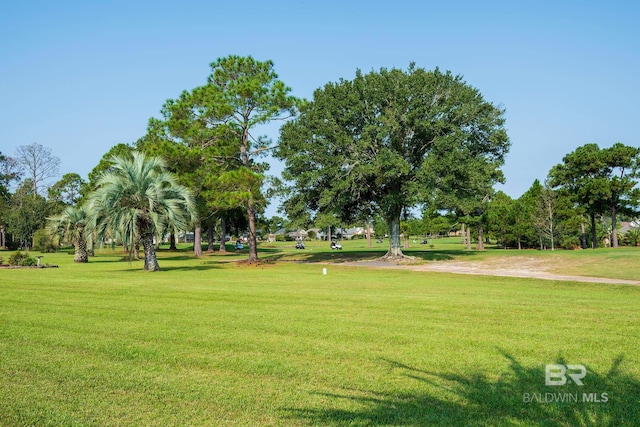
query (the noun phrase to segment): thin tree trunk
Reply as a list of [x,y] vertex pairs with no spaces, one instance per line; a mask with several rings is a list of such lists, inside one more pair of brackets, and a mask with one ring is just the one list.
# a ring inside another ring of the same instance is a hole
[[95,246],[94,242],[98,241],[97,240],[97,236],[95,230],[94,233],[92,235],[92,239],[91,239],[89,247],[87,249],[87,255],[90,256],[95,256]]
[[366,236],[368,244],[368,247],[372,247],[371,234],[370,222],[368,221],[367,220],[366,227],[367,227],[366,232]]
[[[248,262],[253,263],[258,261],[257,240],[256,217],[255,201],[250,193],[247,205],[247,213],[249,225],[249,255]],[[240,149],[240,155],[243,166],[250,168],[249,153],[250,138],[248,124],[242,129],[242,139]]]
[[221,218],[221,236],[220,241],[219,252],[224,253],[226,253],[226,223],[224,219],[225,218]]
[[171,232],[169,237],[170,245],[169,250],[173,251],[177,250],[176,243],[176,237],[174,232]]
[[137,238],[136,236],[134,244],[133,257],[134,260],[139,260],[140,242],[140,238]]
[[586,241],[586,236],[584,222],[582,222],[581,225],[581,247],[582,249],[586,249],[587,246]]
[[614,248],[617,248],[618,246],[617,225],[617,221],[616,214],[617,216],[617,211],[615,206],[614,205],[611,209],[612,221],[612,226],[611,239],[612,245],[610,245]]
[[477,250],[484,250],[483,228],[483,225],[481,219],[478,224],[478,237]]
[[201,231],[201,225],[199,224],[195,226],[194,235],[194,255],[197,256],[202,256]]
[[462,236],[463,244],[466,244],[467,243],[466,228],[465,223],[462,223],[461,232]]
[[595,213],[592,212],[590,215],[591,223],[592,244],[592,248],[595,249],[597,248],[597,234],[595,222]]
[[207,252],[211,253],[214,252],[214,225],[212,220],[208,225],[207,232],[207,242],[208,240]]
[[467,226],[466,233],[466,238],[465,236],[467,249],[468,250],[470,251],[472,249],[471,244],[471,227],[469,226]]
[[327,240],[331,242],[332,241],[331,226],[329,225],[328,227]]
[[258,261],[257,240],[256,212],[254,202],[251,195],[248,204],[248,210],[247,208],[249,227],[249,255],[248,262],[253,263]]
[[551,250],[553,251],[555,250],[554,233],[553,207],[550,199],[549,201],[548,207],[549,219],[549,230],[551,245]]

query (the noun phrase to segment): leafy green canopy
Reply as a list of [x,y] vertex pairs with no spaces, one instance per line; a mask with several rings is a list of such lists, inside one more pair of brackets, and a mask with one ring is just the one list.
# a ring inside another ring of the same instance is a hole
[[[591,217],[593,248],[596,242],[594,216],[608,213],[612,216],[614,230],[616,225],[616,214],[621,213],[632,215],[637,214],[640,197],[640,190],[637,186],[640,175],[640,148],[628,146],[618,143],[608,148],[601,149],[597,144],[591,143],[577,148],[574,152],[570,153],[563,158],[563,163],[554,166],[549,173],[551,186],[563,188],[570,193],[577,204],[585,208]],[[617,233],[612,233],[613,247],[617,246]]]
[[509,147],[502,110],[485,101],[478,91],[450,72],[428,71],[411,64],[408,70],[388,69],[363,74],[358,71],[354,80],[330,83],[315,91],[313,101],[304,106],[299,117],[283,126],[277,155],[287,163],[283,176],[292,183],[285,207],[289,215],[295,218],[335,214],[345,221],[370,217],[379,212],[389,224],[391,235],[403,209],[449,194],[464,198],[479,193],[482,199],[485,189],[503,178],[499,168]]
[[285,120],[296,114],[299,100],[290,95],[290,88],[280,81],[274,70],[272,61],[258,61],[252,58],[233,55],[213,61],[207,83],[188,92],[184,91],[177,100],[167,100],[162,110],[163,120],[150,120],[148,136],[142,142],[144,150],[171,159],[182,182],[193,189],[200,203],[203,216],[232,211],[240,207],[245,209],[249,227],[249,261],[257,261],[256,216],[266,206],[266,198],[262,191],[264,174],[269,165],[258,161],[270,148],[271,140],[254,134],[259,126],[278,120]]

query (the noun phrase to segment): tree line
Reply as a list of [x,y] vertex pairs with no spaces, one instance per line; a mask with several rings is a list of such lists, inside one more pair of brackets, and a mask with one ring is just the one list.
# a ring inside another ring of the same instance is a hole
[[[232,55],[213,62],[206,83],[165,102],[158,118],[150,118],[146,134],[133,143],[115,145],[89,174],[87,182],[72,172],[44,191],[43,184],[58,173],[59,161],[47,148],[35,143],[18,149],[14,157],[0,156],[0,246],[29,246],[42,236],[49,217],[49,233],[75,240],[80,229],[87,248],[108,238],[125,244],[132,251],[142,243],[146,259],[152,257],[151,248],[167,234],[173,247],[177,231],[194,231],[194,254],[201,255],[204,232],[212,249],[213,233],[219,236],[221,251],[230,228],[248,236],[248,262],[257,262],[259,234],[273,231],[276,222],[263,217],[268,198],[278,193],[284,200],[281,211],[294,227],[327,227],[348,223],[383,225],[390,239],[386,260],[403,258],[401,236],[415,230],[446,226],[462,229],[469,244],[472,228],[480,249],[489,235],[505,247],[586,246],[586,238],[581,231],[586,221],[592,248],[599,242],[597,221],[611,217],[614,231],[618,216],[632,217],[638,212],[638,149],[618,144],[604,150],[592,143],[579,148],[551,170],[543,186],[538,182],[516,201],[493,188],[505,179],[500,168],[511,145],[505,128],[504,109],[484,99],[480,91],[449,71],[427,70],[411,64],[406,70],[385,68],[327,84],[315,91],[312,100],[297,99],[274,71],[273,62]],[[282,179],[268,177],[267,152],[285,163]],[[261,125],[282,121],[277,143],[257,133]],[[408,215],[417,209],[423,212],[419,223]],[[611,245],[618,245],[616,232],[611,234]],[[154,271],[158,264],[150,263],[144,267]],[[154,188],[154,179],[163,184]]]

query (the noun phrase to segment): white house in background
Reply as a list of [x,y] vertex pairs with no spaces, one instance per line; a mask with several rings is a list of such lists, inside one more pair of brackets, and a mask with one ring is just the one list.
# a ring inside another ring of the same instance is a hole
[[296,240],[300,239],[304,239],[307,238],[308,234],[308,232],[304,230],[296,230],[298,231],[294,231],[286,233],[287,236]]
[[619,234],[625,234],[629,231],[636,229],[640,229],[640,220],[635,220],[630,222],[623,221],[622,220],[620,229],[618,231]]
[[[284,235],[288,238],[295,240],[299,238],[303,239],[307,239],[309,235],[313,236],[315,232],[315,239],[322,240],[327,240],[327,229],[312,228],[308,230],[301,230],[286,232],[286,229],[280,229],[271,235],[274,240],[276,235]],[[351,239],[358,236],[366,236],[366,227],[353,227],[351,228],[332,228],[331,233],[333,239],[335,239],[339,234],[341,239]]]
[[[366,236],[366,227],[353,227],[351,228],[336,228],[331,230],[332,239],[335,239],[339,234],[341,239],[350,239],[354,238],[358,236]],[[316,232],[316,239],[326,240],[327,236],[327,229],[314,228],[307,231],[312,231]]]

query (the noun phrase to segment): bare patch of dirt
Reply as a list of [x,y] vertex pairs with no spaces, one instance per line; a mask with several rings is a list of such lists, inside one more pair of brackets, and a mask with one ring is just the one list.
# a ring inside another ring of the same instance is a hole
[[463,274],[531,278],[550,280],[617,284],[640,285],[640,281],[597,277],[591,277],[559,274],[551,272],[551,268],[544,260],[536,258],[511,256],[509,257],[493,257],[489,259],[480,261],[437,261],[424,264],[391,264],[387,262],[373,261],[351,262],[345,264],[349,265],[382,268],[400,268],[415,271],[424,271]]
[[237,261],[229,260],[232,262],[234,262],[237,267],[252,268],[256,268],[273,267],[275,264],[275,262],[270,260],[260,260],[251,262],[247,260],[243,260]]

